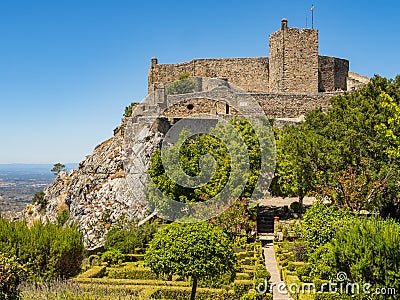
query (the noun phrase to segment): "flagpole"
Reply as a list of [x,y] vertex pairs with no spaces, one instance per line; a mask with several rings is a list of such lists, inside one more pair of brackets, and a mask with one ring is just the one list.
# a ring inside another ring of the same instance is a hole
[[311,8],[312,14],[312,29],[314,29],[314,5],[312,5],[312,10]]

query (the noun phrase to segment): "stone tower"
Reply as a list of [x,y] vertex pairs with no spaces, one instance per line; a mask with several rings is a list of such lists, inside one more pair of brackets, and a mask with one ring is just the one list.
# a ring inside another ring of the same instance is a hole
[[319,82],[318,75],[318,31],[314,29],[305,29],[289,28],[287,20],[283,19],[281,23],[281,29],[271,34],[269,44],[270,51],[269,66],[269,89],[271,93],[318,93]]

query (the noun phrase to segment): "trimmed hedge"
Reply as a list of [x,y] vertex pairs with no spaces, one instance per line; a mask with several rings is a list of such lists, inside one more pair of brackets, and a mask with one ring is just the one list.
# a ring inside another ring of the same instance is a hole
[[247,273],[236,273],[236,279],[239,280],[247,280],[251,279],[252,275],[251,277],[251,274],[246,272]]
[[[168,287],[155,287],[156,290],[152,293],[151,298],[154,299],[164,299],[185,300],[190,299],[191,291],[191,287],[175,287],[172,286]],[[235,299],[235,295],[227,291],[220,289],[197,288],[196,295],[196,300],[207,300],[211,299],[216,300],[228,300]]]
[[108,268],[107,271],[107,275],[109,278],[122,279],[145,279],[154,280],[159,278],[156,274],[152,272],[150,268],[144,268],[132,267],[128,265],[128,266],[117,268]]
[[236,253],[238,261],[240,261],[246,258],[247,256],[247,252],[238,252]]
[[344,299],[340,294],[327,292],[325,293],[316,293],[314,296],[314,300],[337,300]]
[[240,264],[245,265],[254,265],[254,264],[256,260],[253,258],[247,257],[239,261]]
[[246,293],[251,289],[254,287],[254,282],[251,280],[235,280],[234,283],[234,288],[235,296],[236,296],[240,297]]
[[106,267],[104,266],[95,266],[83,273],[78,275],[77,278],[101,278],[105,276],[106,274]]
[[191,284],[187,281],[172,281],[154,280],[132,279],[123,279],[101,278],[87,278],[79,277],[73,280],[76,282],[82,284],[108,285],[135,285],[166,286],[184,286],[189,287]]
[[144,254],[126,254],[124,259],[126,263],[127,262],[134,262],[143,261],[144,259]]

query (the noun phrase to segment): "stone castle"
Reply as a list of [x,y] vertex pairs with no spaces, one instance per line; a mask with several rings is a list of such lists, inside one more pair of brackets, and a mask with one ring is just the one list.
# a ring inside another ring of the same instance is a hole
[[[329,98],[346,91],[353,91],[369,82],[368,78],[349,71],[349,61],[345,59],[318,55],[318,29],[301,29],[288,27],[288,21],[283,19],[279,30],[271,34],[269,38],[269,57],[243,58],[197,59],[187,62],[175,64],[159,64],[157,58],[152,58],[148,76],[148,93],[155,92],[162,97],[168,98],[162,92],[168,82],[174,80],[183,73],[187,73],[194,77],[220,78],[241,88],[250,93],[255,100],[260,104],[269,118],[278,119],[291,119],[301,117],[308,111],[318,107],[325,109],[329,106]],[[182,117],[192,113],[213,113],[212,105],[207,105],[196,100],[186,105],[171,111],[167,116]],[[167,100],[160,99],[153,104],[160,104]],[[184,107],[189,107],[191,111],[185,111]]]
[[[210,122],[221,117],[228,119],[238,111],[245,111],[253,117],[258,111],[275,120],[275,126],[287,122],[298,122],[306,112],[317,107],[327,108],[331,97],[347,91],[355,90],[369,82],[368,78],[349,72],[349,62],[343,59],[318,55],[318,31],[313,29],[303,29],[289,28],[285,18],[280,30],[270,35],[270,56],[257,58],[198,59],[186,63],[174,64],[158,64],[156,59],[152,59],[149,75],[149,94],[145,101],[136,105],[132,112],[132,116],[123,119],[122,124],[114,130],[114,136],[99,145],[79,164],[79,168],[68,174],[61,172],[50,186],[44,190],[44,199],[47,204],[44,209],[38,204],[31,204],[18,216],[31,224],[36,221],[57,223],[58,214],[67,208],[71,214],[67,224],[77,224],[84,236],[85,245],[90,251],[104,245],[105,236],[112,225],[122,220],[145,219],[148,214],[145,183],[151,155],[176,122],[183,117],[199,113],[211,114]],[[168,94],[168,83],[183,73],[189,73],[196,84],[194,92],[185,94]],[[240,87],[240,91],[234,89]]]

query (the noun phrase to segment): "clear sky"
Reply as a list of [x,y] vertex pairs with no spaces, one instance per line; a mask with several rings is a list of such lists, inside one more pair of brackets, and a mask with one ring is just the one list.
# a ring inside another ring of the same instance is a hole
[[141,101],[147,94],[147,74],[151,57],[156,56],[160,64],[186,61],[195,58],[268,56],[268,35],[280,28],[281,18],[286,17],[290,27],[305,27],[307,16],[309,26],[311,22],[310,6],[315,5],[314,27],[319,29],[319,54],[345,58],[350,60],[350,70],[368,76],[376,74],[392,78],[400,73],[400,1],[307,1],[297,0],[275,1],[259,0],[243,1],[219,1],[213,0],[193,1],[75,0],[24,1],[18,0],[0,0],[0,163],[29,163],[80,162],[100,142],[112,136],[112,131],[119,123],[125,106],[132,101]]

